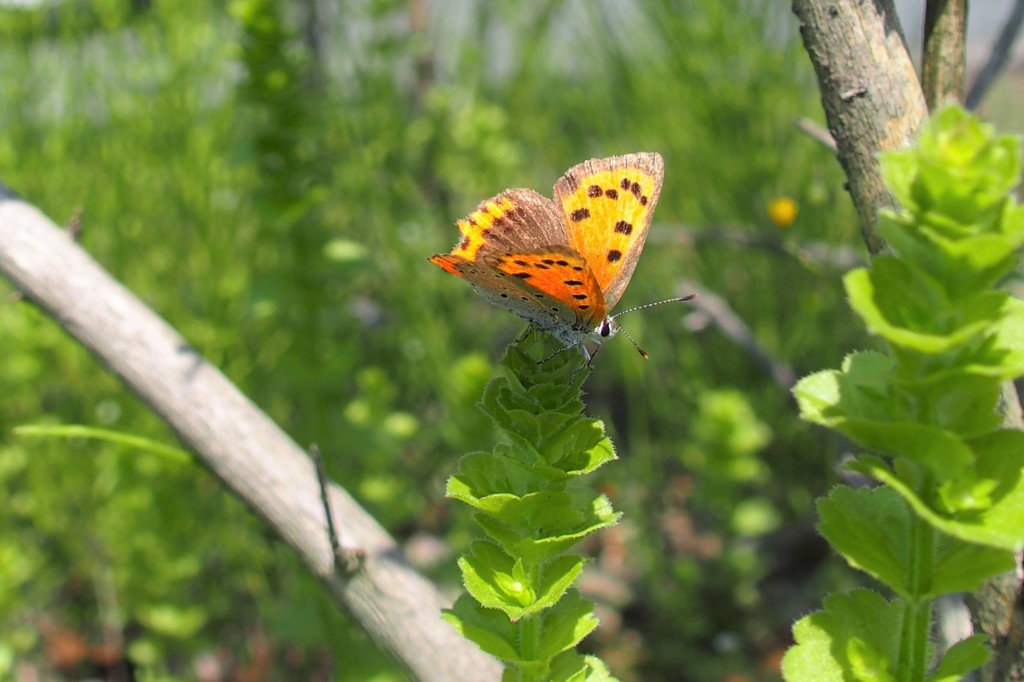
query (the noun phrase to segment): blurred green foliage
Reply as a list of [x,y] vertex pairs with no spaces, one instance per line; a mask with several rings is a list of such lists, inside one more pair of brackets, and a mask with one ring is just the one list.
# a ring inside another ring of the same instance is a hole
[[[332,474],[401,539],[438,535],[458,553],[469,537],[464,516],[452,516],[442,490],[458,455],[493,442],[492,425],[474,408],[503,348],[524,326],[424,260],[455,242],[454,220],[506,186],[548,190],[563,170],[589,157],[652,149],[666,158],[666,180],[648,245],[623,307],[687,293],[688,280],[721,294],[769,353],[804,371],[831,365],[865,341],[845,308],[838,272],[796,245],[857,246],[857,230],[833,156],[792,125],[821,108],[791,19],[771,0],[654,0],[646,3],[511,1],[319,3],[315,22],[302,14],[311,4],[268,0],[145,2],[70,0],[35,10],[0,10],[0,179],[61,223],[81,212],[83,247],[174,326],[301,443],[318,442]],[[127,651],[148,679],[188,679],[213,656],[279,679],[302,679],[326,668],[336,680],[401,680],[401,675],[331,603],[287,551],[201,467],[118,444],[13,437],[15,425],[86,424],[173,443],[164,426],[54,324],[0,283],[0,500],[0,661],[54,666],[54,632],[100,643],[103,631],[126,633]],[[714,680],[730,673],[772,679],[772,661],[795,615],[815,606],[807,575],[835,580],[815,553],[778,540],[785,529],[809,526],[812,496],[828,488],[836,445],[798,423],[789,395],[706,317],[669,306],[622,318],[653,359],[644,363],[625,342],[607,344],[587,385],[589,413],[604,420],[623,460],[601,471],[605,487],[627,521],[589,549],[620,590],[605,596],[606,622],[590,644],[623,680]],[[784,232],[768,221],[767,205],[782,194],[794,198],[801,212]],[[427,567],[443,583],[458,582],[452,559]],[[791,574],[778,569],[807,554]]]

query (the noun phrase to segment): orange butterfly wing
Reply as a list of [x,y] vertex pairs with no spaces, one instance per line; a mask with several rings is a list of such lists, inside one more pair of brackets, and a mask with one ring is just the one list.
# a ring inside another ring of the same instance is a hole
[[609,310],[617,303],[629,282],[644,244],[663,182],[664,164],[662,157],[655,153],[638,153],[629,155],[586,161],[570,169],[554,186],[555,198],[560,205],[570,247],[583,256],[593,273]]

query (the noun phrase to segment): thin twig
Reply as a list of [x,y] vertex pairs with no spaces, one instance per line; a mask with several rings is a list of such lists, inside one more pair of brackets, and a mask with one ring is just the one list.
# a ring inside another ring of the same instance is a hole
[[797,126],[822,145],[834,152],[838,149],[835,141],[831,134],[827,129],[806,117],[801,117],[796,122]]
[[692,302],[694,309],[706,315],[729,339],[756,360],[782,389],[788,392],[795,383],[795,372],[788,364],[774,357],[759,341],[742,319],[733,311],[724,298],[690,281],[680,282],[680,289],[698,293]]
[[1024,0],[1017,0],[1012,8],[1004,26],[987,59],[984,67],[980,70],[970,88],[966,97],[966,108],[973,110],[979,106],[1000,73],[1008,62],[1014,45],[1024,24]]
[[337,534],[329,497],[329,482],[322,455],[317,444],[313,443],[310,447],[310,452],[316,468],[317,477],[320,489],[321,502],[324,510],[329,540],[334,560],[334,568],[340,574],[347,575],[355,572],[366,555],[365,551],[358,548],[348,549],[343,549]]

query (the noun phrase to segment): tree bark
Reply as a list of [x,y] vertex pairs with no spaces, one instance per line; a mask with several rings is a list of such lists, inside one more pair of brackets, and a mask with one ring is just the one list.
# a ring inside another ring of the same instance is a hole
[[38,305],[150,406],[212,472],[291,546],[327,588],[330,595],[382,646],[393,653],[415,679],[440,682],[455,680],[494,680],[500,678],[500,666],[441,619],[440,610],[448,604],[431,583],[410,567],[388,533],[340,487],[331,484],[329,494],[341,548],[360,561],[350,574],[336,573],[314,466],[301,448],[159,317],[107,273],[65,233],[38,211],[0,186],[0,271],[29,299]]
[[926,7],[922,68],[922,86],[929,109],[933,110],[946,103],[963,104],[965,85],[966,37],[968,7],[967,0],[928,0]]
[[910,143],[927,115],[927,107],[891,0],[839,0],[832,2],[817,0],[793,0],[792,7],[800,22],[801,35],[815,70],[829,129],[837,145],[839,160],[846,173],[848,188],[859,216],[863,238],[872,255],[884,249],[884,243],[874,230],[878,210],[895,203],[884,185],[877,157],[878,152],[905,146]]

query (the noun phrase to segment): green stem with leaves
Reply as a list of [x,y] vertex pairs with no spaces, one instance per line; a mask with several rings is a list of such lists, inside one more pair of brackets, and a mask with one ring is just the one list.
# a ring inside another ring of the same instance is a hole
[[794,389],[804,419],[837,430],[866,449],[847,467],[883,484],[876,489],[838,487],[818,503],[820,532],[847,561],[894,591],[891,602],[866,589],[825,598],[823,611],[800,620],[793,629],[797,643],[786,655],[782,668],[787,681],[860,679],[941,682],[958,680],[989,658],[981,634],[955,644],[938,662],[928,659],[933,600],[939,595],[977,589],[986,579],[1015,567],[1014,552],[1024,544],[1024,432],[1005,428],[998,410],[1002,382],[1024,375],[1024,303],[994,287],[1017,263],[1017,253],[1024,242],[1024,211],[1010,193],[1020,176],[1019,142],[997,134],[958,107],[946,107],[924,126],[916,148],[886,153],[881,160],[888,187],[902,206],[880,213],[877,229],[894,253],[876,257],[869,268],[852,271],[843,280],[852,307],[871,331],[889,343],[889,353],[859,352],[847,356],[840,370],[819,372],[802,380]]
[[467,591],[445,615],[466,637],[506,663],[505,679],[526,682],[612,680],[598,658],[576,654],[575,646],[598,625],[591,605],[572,588],[586,560],[566,552],[588,535],[617,522],[619,515],[613,511],[608,499],[581,484],[582,478],[616,457],[600,421],[584,417],[581,386],[588,373],[581,354],[571,350],[555,353],[561,347],[546,335],[532,335],[509,348],[502,363],[505,373],[488,384],[479,408],[492,418],[503,438],[491,451],[465,454],[447,485],[447,495],[472,507],[481,535],[458,562]]

